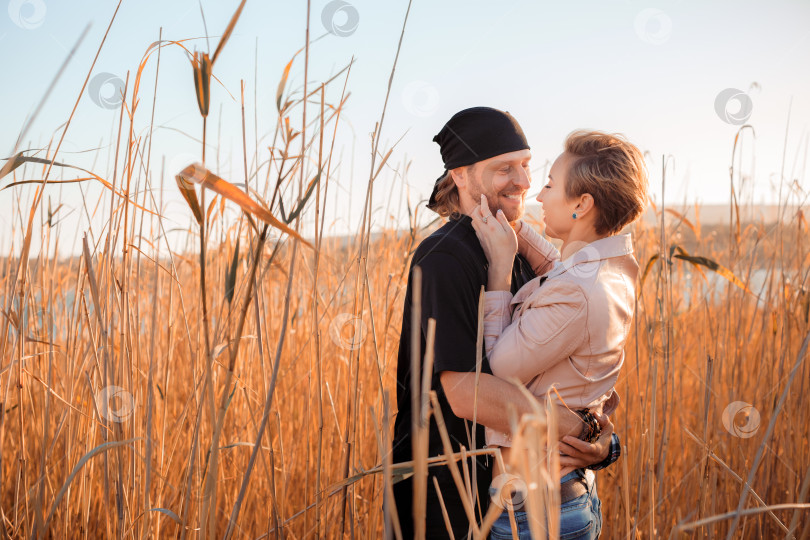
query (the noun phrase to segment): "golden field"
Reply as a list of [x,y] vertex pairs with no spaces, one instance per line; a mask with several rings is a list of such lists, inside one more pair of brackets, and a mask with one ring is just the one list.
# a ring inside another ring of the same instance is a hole
[[[99,297],[94,297],[85,257],[62,261],[40,257],[29,262],[21,297],[14,294],[16,258],[3,261],[2,291],[14,302],[3,318],[2,504],[6,534],[29,538],[40,519],[55,537],[131,536],[199,534],[213,424],[207,391],[198,259],[190,254],[150,258],[147,240],[155,231],[145,226],[141,246],[124,257],[90,257]],[[382,474],[366,474],[343,490],[342,480],[380,466],[385,393],[394,395],[396,356],[407,267],[402,263],[418,238],[390,231],[371,240],[366,259],[358,241],[346,247],[322,238],[320,265],[311,250],[299,250],[290,280],[291,248],[263,251],[230,386],[226,386],[229,352],[248,284],[250,232],[243,221],[234,298],[229,304],[224,291],[234,256],[237,229],[219,230],[214,216],[210,234],[226,239],[210,246],[206,254],[214,402],[229,394],[222,423],[216,489],[217,536],[223,534],[245,478],[254,445],[260,444],[234,532],[254,538],[262,535],[379,537],[382,525]],[[599,475],[606,538],[664,536],[677,525],[737,509],[743,482],[754,470],[745,508],[807,501],[809,441],[803,418],[808,408],[808,365],[798,357],[808,330],[808,293],[799,280],[807,275],[807,255],[794,235],[787,250],[772,240],[790,232],[751,225],[742,233],[737,264],[729,264],[712,244],[728,244],[716,235],[698,240],[687,230],[690,242],[745,277],[752,268],[768,268],[767,281],[755,295],[704,277],[674,256],[666,273],[655,263],[645,280],[618,390],[624,402],[613,419],[626,450],[620,461]],[[799,534],[809,523],[800,510],[783,509],[745,516],[737,534],[747,538],[783,536],[785,527]],[[659,252],[660,229],[636,228],[636,256],[643,263]],[[751,424],[751,410],[740,410],[724,423],[724,409],[740,400],[755,407],[759,423]],[[729,518],[696,529],[713,538],[728,530]],[[268,394],[272,400],[262,438],[257,436]],[[670,239],[687,225],[670,222],[664,234]],[[765,250],[759,260],[743,254],[759,252]]]

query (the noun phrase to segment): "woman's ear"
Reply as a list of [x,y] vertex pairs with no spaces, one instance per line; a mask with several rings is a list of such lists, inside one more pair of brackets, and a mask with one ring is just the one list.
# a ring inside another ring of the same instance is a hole
[[592,196],[588,193],[584,193],[579,197],[579,201],[575,207],[575,211],[577,214],[578,218],[584,217],[586,215],[594,208],[594,200]]

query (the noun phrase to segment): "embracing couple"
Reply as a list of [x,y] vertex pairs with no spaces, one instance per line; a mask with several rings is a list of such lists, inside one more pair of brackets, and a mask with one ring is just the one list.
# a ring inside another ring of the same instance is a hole
[[[478,446],[501,447],[502,463],[489,456],[470,457],[464,465],[477,479],[477,491],[470,491],[476,519],[480,524],[491,502],[508,508],[503,499],[518,503],[501,513],[491,529],[491,538],[532,538],[527,515],[519,503],[525,496],[518,481],[504,489],[497,480],[513,477],[514,471],[501,469],[510,463],[510,408],[520,416],[534,410],[529,395],[541,402],[554,395],[560,439],[560,538],[597,538],[601,530],[601,504],[597,496],[595,471],[618,460],[621,446],[608,417],[620,402],[614,389],[624,358],[624,347],[633,318],[637,270],[630,235],[619,233],[643,213],[647,197],[647,180],[642,153],[619,135],[580,131],[570,134],[537,198],[543,207],[546,236],[563,241],[559,251],[523,220],[524,200],[531,183],[529,145],[518,123],[509,113],[478,106],[455,114],[433,140],[439,144],[446,172],[437,180],[427,207],[449,220],[416,248],[409,272],[398,358],[397,381],[398,410],[392,447],[394,463],[412,460],[410,370],[414,267],[421,268],[420,356],[424,356],[429,319],[436,319],[431,389],[436,393],[453,452]],[[468,515],[447,465],[428,469],[425,537],[466,539],[471,531]],[[403,539],[414,536],[412,477],[394,484],[394,498]],[[484,287],[482,371],[476,383],[479,295]],[[428,446],[429,457],[445,453],[439,427],[431,416]]]

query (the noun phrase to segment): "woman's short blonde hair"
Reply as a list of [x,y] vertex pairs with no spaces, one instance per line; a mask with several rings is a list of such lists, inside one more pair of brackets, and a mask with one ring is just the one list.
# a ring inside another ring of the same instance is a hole
[[597,234],[610,235],[618,233],[627,225],[639,218],[646,208],[648,188],[648,177],[642,152],[621,135],[592,131],[575,131],[568,136],[565,142],[565,151],[574,157],[567,176],[566,187],[566,195],[570,200],[586,193],[592,195],[597,212],[595,227]]

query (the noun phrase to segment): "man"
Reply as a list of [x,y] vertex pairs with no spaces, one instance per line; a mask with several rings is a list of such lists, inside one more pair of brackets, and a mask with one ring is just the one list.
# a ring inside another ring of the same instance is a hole
[[[510,222],[515,222],[523,216],[525,196],[530,186],[529,146],[521,128],[509,113],[486,107],[477,107],[461,111],[452,117],[433,140],[439,145],[446,171],[436,182],[428,207],[450,220],[418,246],[412,259],[406,295],[398,357],[397,388],[398,410],[392,447],[394,463],[412,460],[411,432],[412,416],[419,413],[411,410],[411,313],[413,302],[413,268],[421,267],[420,324],[420,359],[424,357],[429,318],[436,320],[431,388],[436,393],[453,452],[484,446],[484,426],[509,433],[509,406],[514,406],[518,414],[530,412],[531,404],[516,385],[492,376],[484,350],[476,395],[476,353],[479,295],[487,280],[487,260],[473,229],[469,214],[485,194],[493,213],[501,208]],[[444,510],[456,539],[467,538],[470,525],[460,496],[447,465],[429,468],[426,499],[426,538],[449,538],[445,523]],[[560,446],[571,452],[565,464],[581,467],[598,464],[599,469],[617,459],[617,442],[611,443],[612,424],[603,419],[606,428],[597,443],[576,448]],[[487,509],[491,477],[489,456],[468,459],[468,470],[477,477],[475,500],[476,519],[480,522]],[[412,477],[394,484],[394,496],[403,538],[411,538],[414,533]],[[527,260],[517,254],[513,268],[512,287],[514,292],[535,276]],[[428,455],[433,456],[445,453],[438,426],[432,416],[429,428]],[[583,425],[575,414],[560,414],[560,433],[579,435]],[[433,487],[435,477],[440,493]]]

